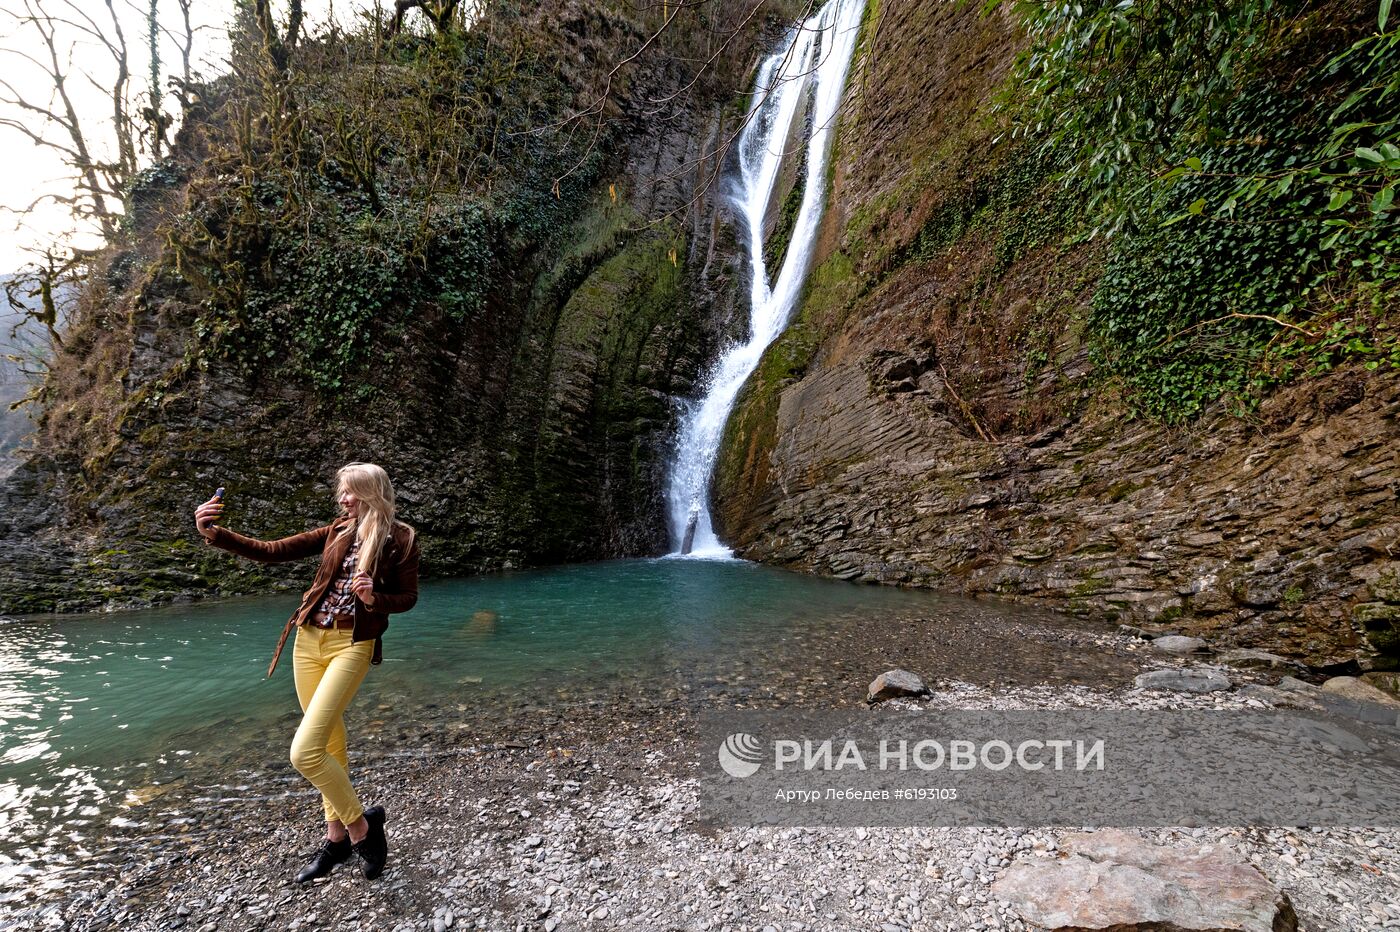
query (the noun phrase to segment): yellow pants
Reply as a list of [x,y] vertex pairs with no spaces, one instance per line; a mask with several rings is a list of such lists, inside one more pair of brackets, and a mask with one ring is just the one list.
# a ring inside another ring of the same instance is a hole
[[361,817],[363,810],[348,777],[347,739],[343,713],[368,672],[374,645],[373,639],[352,644],[352,629],[326,629],[304,624],[298,626],[293,653],[295,687],[304,715],[292,743],[290,757],[293,767],[321,791],[325,820],[351,824]]

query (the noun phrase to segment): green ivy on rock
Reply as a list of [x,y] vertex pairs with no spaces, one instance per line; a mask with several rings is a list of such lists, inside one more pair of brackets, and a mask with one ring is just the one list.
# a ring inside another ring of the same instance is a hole
[[1353,356],[1372,369],[1393,365],[1399,353],[1391,318],[1397,292],[1395,180],[1400,174],[1400,76],[1400,42],[1393,23],[1353,4],[1299,0],[1247,0],[1183,6],[1156,1],[1017,4],[1032,41],[1009,82],[1001,106],[1013,115],[1015,136],[1038,142],[1040,152],[1063,161],[1062,183],[1090,194],[1086,233],[1108,238],[1107,261],[1092,302],[1089,333],[1101,371],[1122,378],[1132,410],[1170,422],[1190,419],[1224,396],[1246,411],[1266,392],[1291,378],[1322,372]]

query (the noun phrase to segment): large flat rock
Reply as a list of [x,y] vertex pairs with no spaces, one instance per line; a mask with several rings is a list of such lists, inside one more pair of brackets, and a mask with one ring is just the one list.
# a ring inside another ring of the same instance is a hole
[[1068,836],[1060,847],[1066,858],[1025,860],[1013,865],[993,885],[993,893],[1013,906],[1027,922],[1058,932],[1268,932],[1296,932],[1297,918],[1287,896],[1252,866],[1227,849],[1209,847],[1197,850],[1156,845],[1121,829],[1106,829]]
[[1191,668],[1173,669],[1151,670],[1135,677],[1135,686],[1142,689],[1165,690],[1201,693],[1230,689],[1231,684],[1229,678],[1223,674],[1213,670]]
[[1188,654],[1205,652],[1208,648],[1206,642],[1200,638],[1177,635],[1168,635],[1153,639],[1151,644],[1154,649],[1162,652],[1174,654]]

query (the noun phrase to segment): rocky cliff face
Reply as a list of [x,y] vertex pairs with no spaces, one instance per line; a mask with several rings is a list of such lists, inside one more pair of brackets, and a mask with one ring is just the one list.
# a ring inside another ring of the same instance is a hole
[[[994,594],[1276,650],[1319,663],[1389,664],[1400,652],[1399,380],[1352,365],[1287,386],[1245,416],[1218,405],[1184,428],[1134,418],[1122,387],[1099,366],[1086,325],[1092,296],[1109,260],[1103,240],[1065,235],[1079,195],[1058,185],[1043,153],[1006,139],[990,104],[1024,41],[1007,4],[987,18],[972,5],[928,1],[867,16],[837,136],[821,244],[796,321],[766,354],[729,423],[715,484],[719,530],[746,557],[849,579]],[[657,552],[666,545],[661,492],[679,396],[687,395],[720,342],[741,326],[733,231],[712,180],[717,152],[742,118],[747,81],[734,66],[671,109],[654,105],[689,82],[678,59],[705,60],[693,49],[645,58],[620,89],[601,149],[558,199],[545,193],[480,236],[491,261],[460,280],[440,271],[480,244],[446,236],[422,265],[371,262],[371,286],[412,296],[361,319],[365,347],[348,384],[308,381],[276,344],[262,347],[282,368],[238,366],[200,357],[202,342],[229,328],[190,293],[167,234],[210,196],[207,135],[189,119],[179,160],[161,168],[133,215],[133,234],[100,257],[47,390],[34,450],[0,486],[0,611],[73,610],[296,585],[302,570],[237,564],[203,546],[191,528],[191,507],[225,485],[233,527],[264,537],[296,532],[331,516],[329,475],[346,460],[380,461],[397,481],[404,517],[421,529],[432,574]],[[344,227],[318,232],[323,265],[291,273],[326,278],[330,308],[266,287],[256,323],[290,343],[346,324],[333,314],[355,251],[385,251],[375,224],[330,177]],[[568,84],[590,89],[604,44],[643,34],[623,13],[568,0],[538,21]],[[773,256],[785,248],[791,198],[776,197],[770,221]],[[768,39],[751,27],[728,53],[751,62]],[[425,293],[413,285],[429,272],[452,286]],[[786,189],[806,169],[794,163],[781,181]],[[796,14],[776,4],[769,27]]]
[[[712,179],[718,145],[735,127],[742,74],[709,74],[666,108],[655,101],[686,89],[693,74],[663,48],[618,75],[597,150],[556,197],[547,190],[550,165],[532,166],[536,146],[514,173],[525,220],[502,219],[485,232],[491,264],[448,289],[382,307],[366,320],[368,350],[339,387],[314,384],[287,362],[310,320],[335,328],[336,304],[359,301],[354,238],[342,247],[333,228],[300,248],[321,266],[293,266],[292,281],[323,274],[330,304],[284,302],[268,284],[263,322],[276,321],[267,367],[197,358],[212,329],[167,234],[198,212],[219,178],[205,167],[219,114],[207,109],[187,118],[176,159],[160,167],[148,199],[136,202],[132,235],[100,256],[53,371],[33,449],[0,488],[0,612],[117,608],[207,593],[257,592],[299,584],[305,569],[237,563],[203,545],[192,525],[191,508],[225,486],[229,527],[264,538],[297,532],[334,516],[330,476],[345,461],[374,461],[386,466],[399,491],[401,516],[421,530],[428,574],[449,575],[514,566],[660,552],[667,545],[660,490],[672,439],[676,396],[685,395],[735,316],[728,228]],[[645,38],[643,28],[605,6],[562,2],[527,15],[526,41],[541,44],[582,97],[601,86],[600,69]],[[400,261],[371,237],[365,254],[384,251],[383,269],[369,263],[370,289],[417,295],[415,281],[480,244],[447,239],[427,247],[428,264]],[[721,63],[753,59],[781,13],[760,15],[734,40]],[[450,302],[479,281],[490,283],[476,311],[454,314]],[[380,184],[387,202],[398,184],[386,154]],[[525,187],[532,173],[545,179],[536,197]],[[370,229],[379,220],[363,212],[355,223]]]
[[1288,387],[1245,418],[1216,408],[1187,428],[1130,419],[1119,387],[1096,371],[1083,329],[1089,300],[1104,260],[1100,243],[1066,241],[1055,222],[1066,195],[1037,173],[1034,154],[996,137],[987,102],[1022,42],[1010,20],[947,4],[920,4],[863,38],[840,131],[823,243],[798,320],[768,352],[729,422],[715,487],[721,531],[744,557],[849,579],[996,595],[1211,636],[1220,643],[1267,648],[1319,663],[1392,663],[1400,614],[1400,379],[1353,367]]

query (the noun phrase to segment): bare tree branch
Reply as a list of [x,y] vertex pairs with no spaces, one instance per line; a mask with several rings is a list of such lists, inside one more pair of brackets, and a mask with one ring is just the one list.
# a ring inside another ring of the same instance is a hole
[[[105,234],[110,236],[116,233],[116,222],[102,193],[105,187],[99,182],[97,165],[91,154],[83,128],[67,88],[68,72],[59,55],[56,26],[59,21],[47,13],[40,0],[24,0],[26,15],[20,21],[33,27],[47,52],[47,63],[43,67],[51,83],[54,93],[62,104],[62,115],[53,121],[68,137],[71,143],[70,164],[84,183],[92,201],[92,213],[99,221]],[[36,133],[26,131],[32,140]],[[122,130],[118,125],[115,129],[119,134]]]
[[127,90],[130,76],[127,44],[112,0],[105,0],[105,5],[109,13],[116,40],[105,42],[117,66],[117,80],[111,91],[112,101],[112,119],[117,145],[119,171],[123,179],[128,178],[137,171],[136,145],[127,100]]
[[4,288],[6,299],[15,311],[44,327],[53,349],[62,348],[63,342],[60,331],[64,316],[59,306],[57,292],[63,285],[75,283],[82,277],[86,256],[76,252],[58,256],[51,248],[40,253],[40,260],[33,263],[19,274],[6,281]]
[[440,34],[450,30],[455,15],[458,9],[460,0],[395,0],[393,18],[390,23],[387,34],[390,37],[397,35],[401,32],[405,16],[409,10],[418,9],[426,15]]
[[302,0],[290,0],[288,22],[285,34],[278,30],[271,8],[271,0],[253,0],[253,8],[254,18],[262,38],[266,53],[276,69],[280,72],[285,72],[289,66],[291,53],[299,39],[303,16]]
[[35,145],[55,150],[62,154],[71,161],[76,161],[81,158],[81,154],[75,150],[41,136],[20,121],[9,118],[0,118],[0,126],[12,129],[30,138]]

